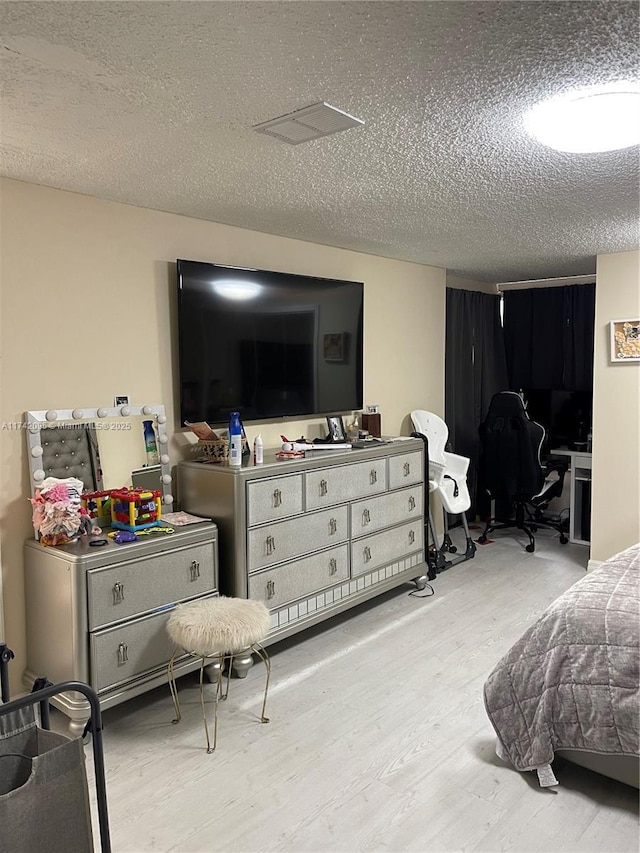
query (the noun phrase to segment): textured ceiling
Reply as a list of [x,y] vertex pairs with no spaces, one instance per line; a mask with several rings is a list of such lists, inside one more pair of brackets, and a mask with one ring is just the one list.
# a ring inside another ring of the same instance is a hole
[[[639,148],[602,154],[580,155],[552,152],[527,137],[521,124],[524,111],[543,97],[580,86],[639,77],[638,4],[634,2],[323,2],[4,2],[0,3],[1,107],[1,170],[9,177],[136,205],[391,257],[446,267],[459,275],[497,281],[593,273],[596,254],[638,248]],[[366,121],[364,126],[293,147],[252,131],[253,125],[323,100]]]

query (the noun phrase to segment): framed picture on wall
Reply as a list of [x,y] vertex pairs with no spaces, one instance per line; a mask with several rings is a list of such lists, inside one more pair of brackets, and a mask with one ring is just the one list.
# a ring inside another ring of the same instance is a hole
[[615,320],[610,322],[610,331],[611,363],[640,362],[640,318],[635,319]]

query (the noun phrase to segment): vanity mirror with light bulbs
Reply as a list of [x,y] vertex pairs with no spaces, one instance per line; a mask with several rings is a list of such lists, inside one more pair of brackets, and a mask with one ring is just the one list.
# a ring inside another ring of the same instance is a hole
[[[163,510],[170,511],[173,500],[165,405],[148,405],[140,406],[125,405],[117,407],[54,409],[25,412],[25,418],[31,489],[32,494],[47,477],[65,478],[72,476],[82,480],[86,492],[136,485],[136,475],[147,486],[162,491]],[[150,460],[145,447],[143,422],[151,420],[157,443],[157,459]]]
[[[24,686],[30,690],[36,677],[45,674],[51,682],[81,681],[93,686],[104,709],[167,682],[167,663],[174,649],[165,627],[169,614],[178,602],[218,596],[218,550],[216,525],[206,519],[183,526],[166,525],[141,532],[139,540],[120,545],[107,535],[83,536],[66,545],[46,546],[35,539],[27,540],[24,551],[27,645],[27,666],[23,675]],[[128,406],[27,411],[24,418],[32,494],[49,477],[81,479],[85,492],[139,485],[162,491],[163,512],[171,510],[173,502],[166,416],[164,405]],[[80,734],[90,714],[90,706],[82,694],[70,692],[53,696],[50,702],[69,717],[71,734]],[[152,420],[158,461],[148,458],[143,424]],[[194,670],[200,664],[185,654],[174,666],[177,674]],[[109,519],[96,519],[99,527],[108,527]]]

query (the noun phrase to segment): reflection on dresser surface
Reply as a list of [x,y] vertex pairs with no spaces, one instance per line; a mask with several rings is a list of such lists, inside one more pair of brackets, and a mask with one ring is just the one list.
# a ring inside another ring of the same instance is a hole
[[[102,547],[90,547],[88,537],[69,545],[45,548],[35,541],[27,541],[25,548],[25,583],[27,614],[27,668],[24,675],[25,686],[30,689],[36,677],[45,676],[54,683],[72,680],[87,682],[97,691],[103,710],[166,682],[166,665],[174,649],[164,626],[170,612],[178,602],[218,595],[217,529],[213,523],[204,522],[175,529],[174,534],[158,533],[145,536],[136,542],[119,545],[110,540]],[[74,734],[81,732],[91,713],[85,697],[77,693],[62,693],[50,700],[71,719],[70,728]],[[176,665],[176,675],[198,668],[198,661],[185,655]]]

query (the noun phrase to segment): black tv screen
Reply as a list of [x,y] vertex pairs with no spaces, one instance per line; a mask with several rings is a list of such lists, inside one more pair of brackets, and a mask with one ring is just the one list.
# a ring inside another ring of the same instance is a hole
[[228,266],[177,259],[179,354],[181,421],[227,424],[231,411],[239,411],[244,421],[345,412],[362,408],[363,283]]

